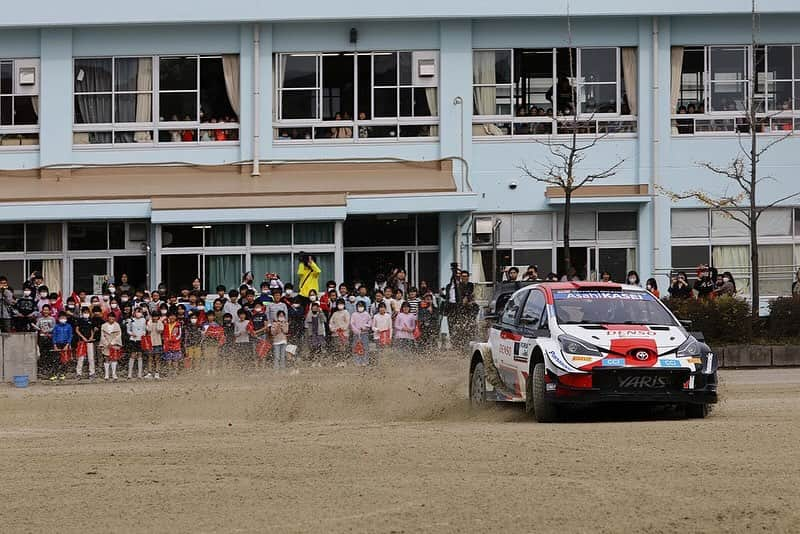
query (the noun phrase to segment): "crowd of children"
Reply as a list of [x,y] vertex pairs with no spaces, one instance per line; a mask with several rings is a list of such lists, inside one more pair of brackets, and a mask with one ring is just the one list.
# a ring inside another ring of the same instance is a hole
[[38,334],[40,374],[52,381],[63,380],[74,370],[77,379],[95,378],[99,366],[106,380],[118,380],[118,366],[127,367],[127,378],[156,378],[196,369],[212,374],[223,366],[264,368],[269,361],[275,369],[301,365],[321,366],[325,364],[366,366],[374,362],[382,349],[390,346],[403,350],[433,348],[438,340],[440,321],[433,293],[423,281],[420,290],[407,284],[404,279],[376,283],[372,288],[359,284],[352,293],[347,285],[329,281],[323,291],[307,285],[301,295],[291,283],[284,284],[277,275],[268,274],[257,291],[248,272],[240,288],[229,290],[219,285],[213,295],[200,288],[200,279],[195,279],[191,288],[175,293],[147,292],[110,281],[99,296],[75,293],[64,299],[50,293],[43,283],[27,288],[19,301],[32,298],[33,306],[23,303],[23,309],[31,309],[22,322],[15,324],[16,330],[35,330]]

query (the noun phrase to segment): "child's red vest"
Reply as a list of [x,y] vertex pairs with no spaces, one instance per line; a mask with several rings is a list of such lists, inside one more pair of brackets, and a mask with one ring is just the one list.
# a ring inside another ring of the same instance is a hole
[[164,352],[176,352],[181,350],[181,329],[180,325],[177,321],[173,324],[166,322],[164,326],[164,330],[162,335],[163,349]]

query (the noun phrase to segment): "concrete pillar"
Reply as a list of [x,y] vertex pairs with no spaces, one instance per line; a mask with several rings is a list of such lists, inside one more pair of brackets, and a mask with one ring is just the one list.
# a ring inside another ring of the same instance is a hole
[[[471,156],[471,121],[473,105],[472,100],[472,25],[470,20],[444,21],[440,23],[440,150],[440,157],[459,156],[469,161]],[[454,164],[454,177],[460,191],[465,169],[459,164]]]
[[63,164],[72,162],[72,132],[73,116],[70,111],[73,107],[73,73],[72,30],[68,28],[43,28],[41,32],[41,79],[39,104],[40,108],[40,165]]

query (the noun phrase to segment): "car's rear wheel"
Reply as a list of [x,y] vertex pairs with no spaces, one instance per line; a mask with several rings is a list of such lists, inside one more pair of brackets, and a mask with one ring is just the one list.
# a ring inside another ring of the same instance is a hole
[[702,403],[704,404],[687,404],[685,407],[685,412],[687,417],[693,419],[702,419],[707,416],[709,412],[709,408],[708,404]]
[[[558,421],[559,417],[558,407],[550,401],[546,399],[545,394],[546,389],[545,380],[545,367],[544,363],[537,363],[534,367],[533,372],[527,381],[532,382],[529,390],[531,393],[533,411],[537,422],[543,423],[554,422]],[[526,410],[529,410],[529,404],[526,400]]]
[[486,371],[483,362],[477,362],[473,368],[470,378],[470,404],[474,407],[484,407],[486,404]]

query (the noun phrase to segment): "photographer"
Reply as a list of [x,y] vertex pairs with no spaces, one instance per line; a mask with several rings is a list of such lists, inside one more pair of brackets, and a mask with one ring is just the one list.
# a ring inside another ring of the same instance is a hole
[[474,331],[478,308],[474,301],[474,284],[469,281],[469,271],[459,270],[457,263],[451,263],[452,276],[450,282],[445,288],[446,313],[450,330],[451,341],[455,347],[463,348],[471,339]]
[[673,272],[671,275],[670,284],[668,291],[671,298],[692,298],[692,288],[688,285],[686,273],[681,271],[677,273]]
[[697,297],[701,299],[713,298],[713,292],[716,287],[715,281],[717,274],[717,270],[714,268],[709,268],[708,265],[702,264],[698,267],[697,275],[698,273],[698,279],[694,285],[694,290],[697,291]]
[[4,276],[0,276],[0,331],[7,334],[11,329],[11,321],[14,315],[14,309],[15,301],[12,290],[9,287],[7,278]]
[[313,290],[318,293],[319,287],[318,283],[320,275],[322,272],[318,265],[316,264],[314,256],[300,252],[299,257],[298,273],[299,287],[298,295],[303,299],[303,308],[308,301],[309,291]]

